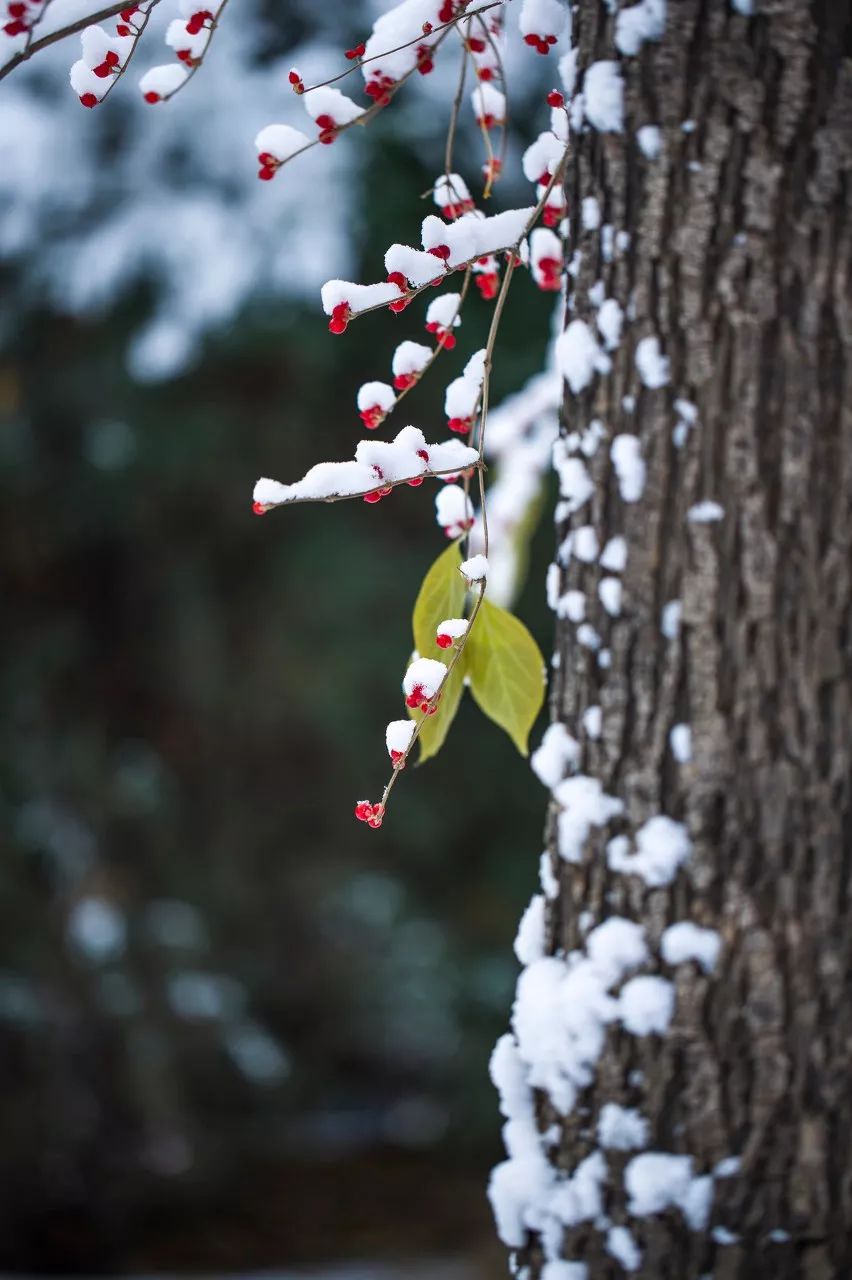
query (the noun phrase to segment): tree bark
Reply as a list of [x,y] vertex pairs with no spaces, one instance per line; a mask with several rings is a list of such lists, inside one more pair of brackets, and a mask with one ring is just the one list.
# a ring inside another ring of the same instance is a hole
[[[556,524],[559,547],[573,528],[592,523],[601,547],[616,534],[627,539],[621,614],[612,618],[598,599],[601,564],[559,558],[559,592],[578,590],[610,661],[578,641],[577,624],[559,618],[551,716],[582,742],[581,768],[624,804],[623,816],[592,832],[578,864],[558,856],[556,804],[548,823],[548,848],[559,889],[548,910],[547,949],[557,956],[581,949],[590,927],[614,914],[643,924],[653,957],[645,969],[675,983],[675,1012],[666,1034],[637,1036],[612,1022],[592,1083],[569,1117],[559,1115],[544,1092],[536,1093],[539,1130],[559,1125],[556,1165],[568,1175],[595,1146],[595,1120],[607,1101],[635,1108],[650,1122],[649,1149],[690,1156],[698,1175],[739,1156],[739,1172],[715,1181],[708,1227],[693,1231],[677,1208],[641,1217],[632,1214],[622,1174],[631,1154],[607,1151],[606,1219],[628,1226],[643,1256],[636,1274],[646,1280],[836,1278],[852,1276],[852,1017],[850,873],[852,869],[852,389],[850,385],[852,212],[852,22],[848,0],[758,0],[749,18],[720,0],[669,0],[664,37],[619,60],[625,91],[625,131],[576,133],[567,187],[576,273],[567,315],[595,325],[596,282],[623,307],[627,321],[610,373],[565,400],[564,434],[582,432],[597,418],[607,434],[587,465],[596,485],[591,504]],[[661,813],[687,825],[693,851],[670,884],[656,888],[608,866],[607,842]],[[719,932],[723,948],[711,974],[695,962],[666,965],[658,947],[664,928],[684,919]],[[616,58],[613,15],[597,0],[573,7],[579,78],[594,60]],[[623,1276],[600,1223],[582,1222],[565,1232],[561,1256],[586,1262],[590,1280]],[[638,435],[648,474],[640,500],[622,501],[608,446],[621,431]],[[636,373],[635,345],[652,334],[671,363],[668,385],[651,390]],[[611,261],[600,229],[582,229],[579,210],[591,195],[617,237]],[[516,1260],[531,1278],[543,1274],[542,1242],[533,1232]],[[650,161],[637,145],[636,130],[647,123],[661,126],[662,152]],[[691,727],[692,760],[677,762],[669,738],[676,723]],[[668,638],[660,627],[663,607],[676,599],[683,605],[680,630]],[[722,519],[696,523],[686,513],[708,499],[724,508]],[[591,741],[581,726],[588,706],[602,708],[602,736]],[[698,408],[694,426],[677,428],[679,397]]]

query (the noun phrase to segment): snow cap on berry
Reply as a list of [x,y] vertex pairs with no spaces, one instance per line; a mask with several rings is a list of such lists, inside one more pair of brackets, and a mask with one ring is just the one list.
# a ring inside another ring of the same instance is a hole
[[386,728],[386,743],[388,754],[392,756],[396,753],[403,755],[408,751],[415,729],[415,721],[408,719],[403,720],[395,720],[389,723]]
[[319,86],[302,95],[302,99],[306,112],[315,122],[320,123],[319,116],[329,116],[333,124],[329,127],[339,127],[356,119],[364,113],[365,108],[359,105],[338,90],[328,86]]
[[392,360],[392,371],[396,378],[402,377],[415,379],[422,371],[432,357],[432,350],[426,345],[407,340],[399,344],[395,350]]
[[427,326],[434,324],[445,330],[451,327],[458,327],[461,323],[459,312],[461,300],[460,293],[444,293],[435,298],[430,302],[426,315],[426,322]]
[[395,243],[387,250],[384,260],[388,274],[399,272],[415,287],[425,286],[443,275],[445,271],[444,265],[431,254],[403,244]]
[[525,42],[542,54],[548,53],[551,46],[564,34],[570,40],[571,26],[571,12],[569,7],[556,0],[523,0],[519,17],[519,27]]
[[506,111],[506,100],[504,94],[489,82],[480,82],[471,94],[470,99],[475,119],[481,128],[488,129],[505,123]]
[[488,570],[488,564],[487,559],[483,554],[478,554],[463,562],[459,567],[459,572],[470,582],[480,581],[486,578]]
[[335,279],[325,282],[321,289],[321,298],[323,309],[326,315],[333,316],[336,308],[346,304],[353,315],[370,308],[382,305],[398,297],[399,291],[396,285],[383,282],[368,285]]
[[185,66],[174,63],[157,65],[149,69],[139,80],[139,86],[145,100],[151,103],[159,101],[169,97],[178,90],[187,78],[188,70]]
[[443,620],[436,629],[436,644],[442,648],[450,648],[453,642],[466,634],[469,626],[469,620],[461,618]]
[[466,183],[460,175],[454,173],[438,176],[433,188],[433,198],[435,203],[444,213],[447,218],[454,219],[474,209],[474,203]]
[[424,700],[429,700],[439,691],[448,671],[445,664],[435,659],[417,658],[409,665],[403,680],[403,691],[409,697],[418,689]]
[[270,124],[262,129],[256,136],[254,145],[258,155],[267,155],[271,156],[280,163],[285,162],[294,153],[309,145],[311,140],[306,134],[286,124]]
[[449,538],[459,537],[473,524],[473,504],[460,486],[453,484],[447,484],[437,493],[435,501],[437,522]]

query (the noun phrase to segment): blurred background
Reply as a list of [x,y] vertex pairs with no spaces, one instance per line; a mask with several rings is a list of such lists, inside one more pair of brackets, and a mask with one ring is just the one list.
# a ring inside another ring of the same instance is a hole
[[[334,71],[383,5],[245,0],[230,6],[203,70],[167,109],[146,108],[131,73],[99,111],[82,110],[66,82],[77,40],[51,49],[0,84],[0,573],[3,602],[0,740],[0,1268],[43,1273],[281,1270],[295,1275],[484,1277],[505,1273],[484,1195],[488,1169],[500,1157],[499,1118],[486,1061],[507,1020],[516,972],[511,939],[536,878],[545,795],[508,740],[467,701],[439,758],[402,779],[381,832],[353,820],[354,799],[378,795],[388,770],[383,726],[401,713],[398,684],[411,643],[410,612],[422,575],[442,547],[430,490],[402,490],[375,508],[358,502],[251,516],[250,489],[260,474],[293,480],[319,459],[349,457],[361,432],[354,396],[362,380],[387,377],[395,343],[422,336],[422,309],[374,315],[332,338],[318,301],[325,278],[383,279],[382,253],[393,239],[417,242],[425,192],[442,166],[444,118],[457,71],[455,50],[376,121],[258,184],[252,138],[264,123],[304,121],[285,78],[294,63],[309,81]],[[512,289],[492,390],[497,401],[541,368],[552,306],[524,276]],[[458,346],[408,400],[404,418],[443,439],[443,389],[484,339],[492,305],[472,297]],[[493,207],[529,202],[510,176],[550,74],[525,57],[514,66],[509,175]],[[516,609],[550,652],[542,583],[552,541],[545,509]],[[474,187],[481,161],[476,132],[465,112],[457,164]],[[161,27],[174,6],[166,0],[137,61],[165,61]],[[86,7],[56,0],[57,15]]]

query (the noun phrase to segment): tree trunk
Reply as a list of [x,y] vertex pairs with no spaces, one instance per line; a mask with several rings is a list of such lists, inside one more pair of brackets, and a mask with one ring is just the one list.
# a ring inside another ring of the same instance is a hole
[[[554,876],[546,918],[545,952],[585,957],[590,929],[614,915],[643,925],[649,957],[608,989],[616,999],[634,973],[655,974],[673,983],[674,1011],[663,1034],[630,1032],[622,1013],[608,1016],[593,1074],[566,1115],[532,1071],[537,1127],[559,1139],[547,1149],[559,1189],[589,1154],[601,1148],[607,1173],[595,1219],[527,1203],[517,1265],[527,1277],[574,1278],[554,1257],[585,1262],[590,1280],[633,1273],[648,1280],[852,1276],[852,908],[852,617],[852,428],[850,256],[852,252],[852,22],[848,0],[756,0],[752,17],[718,0],[669,0],[664,36],[619,61],[624,85],[624,132],[576,132],[567,187],[576,275],[566,318],[594,323],[602,294],[621,303],[626,319],[611,369],[565,400],[564,433],[596,483],[592,501],[568,516],[559,508],[554,598],[582,592],[587,626],[558,617],[552,716],[582,743],[578,768],[624,805],[622,813],[590,828],[576,862],[559,829],[566,793],[552,803],[547,847]],[[691,1157],[692,1202],[669,1167],[656,1206],[651,1184],[624,1174],[638,1153],[601,1144],[599,1115],[611,1103],[634,1109],[648,1122],[645,1150]],[[658,814],[684,824],[692,848],[667,882],[633,857],[635,833]],[[617,58],[614,15],[598,0],[582,0],[573,9],[579,88],[591,62]],[[719,960],[666,962],[660,942],[666,927],[685,920],[718,933]],[[623,534],[628,556],[621,574],[571,554],[564,539],[583,525],[593,525],[599,547]],[[619,482],[609,448],[619,432],[638,435],[647,475],[638,501]],[[670,365],[667,385],[648,387],[636,367],[637,343],[655,336]],[[604,576],[624,584],[620,613],[608,613],[598,594]],[[656,160],[643,155],[635,131],[659,124],[662,147]],[[582,226],[580,211],[589,196],[597,200],[606,229]],[[611,1226],[626,1226],[642,1260],[617,1245]],[[597,418],[606,431],[593,456],[589,425]],[[601,736],[595,730],[588,707],[601,707]]]

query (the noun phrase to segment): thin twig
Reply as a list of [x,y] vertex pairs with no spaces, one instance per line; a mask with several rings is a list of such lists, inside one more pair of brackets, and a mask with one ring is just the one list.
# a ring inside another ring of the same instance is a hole
[[[117,0],[115,3],[87,17],[82,18],[35,41],[10,59],[0,70],[0,81],[21,64],[45,48],[59,41],[84,30],[89,26],[101,23],[114,16],[127,6],[126,0]],[[152,7],[159,0],[153,0]]]
[[456,476],[463,470],[474,469],[484,465],[480,459],[460,466],[451,467],[436,471],[428,469],[414,475],[391,481],[381,480],[367,490],[324,497],[299,497],[266,504],[262,504],[264,513],[274,509],[305,503],[332,503],[360,498],[383,489],[394,488],[409,484],[411,480]]
[[[409,392],[415,388],[435,362],[442,351],[446,349],[443,343],[438,342],[427,361],[419,371],[417,381],[408,385],[396,395],[394,403],[385,415],[385,421]],[[452,330],[456,320],[460,315],[470,283],[472,269],[468,265],[455,311],[446,329]]]
[[416,37],[394,48],[383,51],[368,58],[353,61],[351,65],[335,76],[304,89],[303,93],[309,93],[314,89],[331,85],[345,78],[360,68],[372,62],[421,43],[431,35],[441,33],[440,39],[434,42],[433,50],[438,48],[448,31],[462,21],[501,6],[508,0],[494,0],[469,14],[463,12],[444,24],[433,27],[429,33],[421,33]]
[[178,93],[182,91],[201,67],[208,52],[214,33],[218,26],[223,12],[229,0],[221,0],[218,10],[208,29],[208,38],[198,58],[194,60],[184,80],[169,93],[162,96],[160,102],[168,102]]
[[130,51],[124,62],[113,77],[108,89],[99,101],[99,105],[105,101],[113,90],[116,84],[124,75],[129,65],[147,25],[152,11],[160,0],[151,0],[147,10],[141,11],[142,17],[141,24],[133,29],[135,33]]

